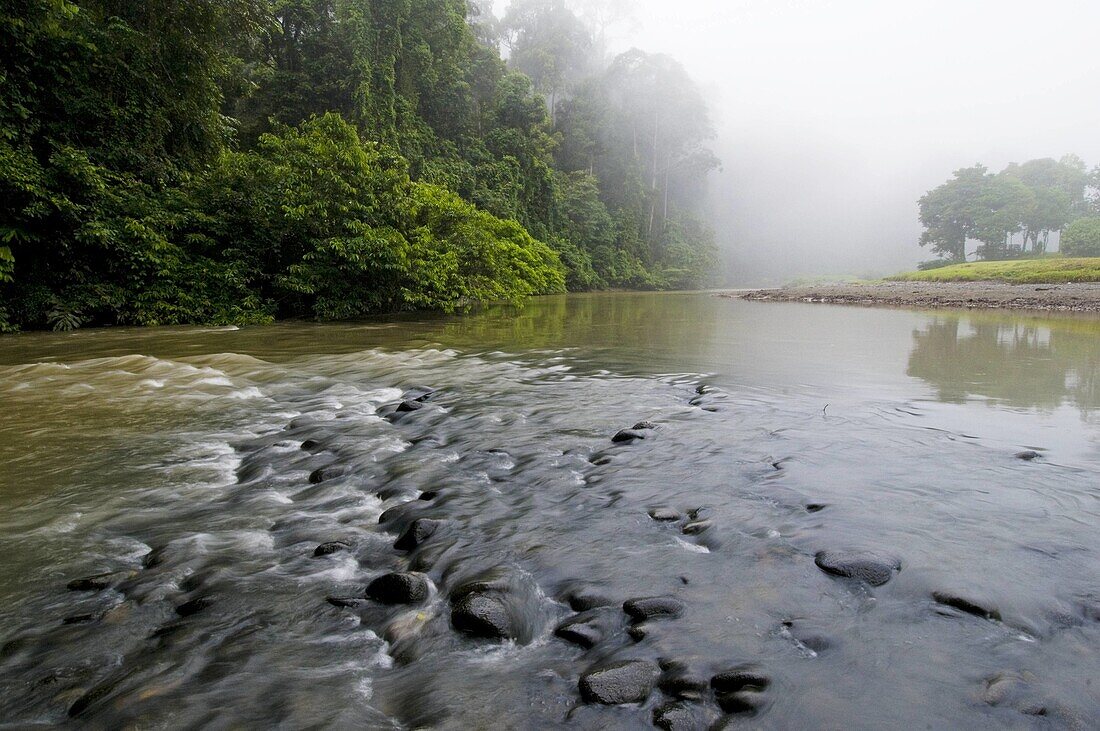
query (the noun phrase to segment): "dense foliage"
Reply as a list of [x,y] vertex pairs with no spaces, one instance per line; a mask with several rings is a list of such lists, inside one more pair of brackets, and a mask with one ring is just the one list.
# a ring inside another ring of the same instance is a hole
[[1060,243],[1061,251],[1068,256],[1085,257],[1100,257],[1100,217],[1087,217],[1076,220],[1063,230]]
[[1064,229],[1070,222],[1087,213],[1096,203],[1094,196],[1100,176],[1100,170],[1089,174],[1083,161],[1073,155],[1057,160],[1046,158],[1011,164],[999,173],[991,174],[982,164],[957,170],[951,179],[923,196],[919,202],[921,223],[926,228],[920,241],[949,261],[965,261],[967,241],[978,241],[976,252],[979,258],[994,260],[1046,253],[1050,234]]
[[407,308],[449,309],[475,302],[571,289],[697,286],[714,266],[714,247],[697,209],[705,173],[717,164],[703,144],[712,135],[702,99],[675,61],[634,51],[610,62],[603,55],[603,27],[575,15],[559,0],[515,0],[501,23],[466,0],[147,0],[8,0],[0,9],[0,328],[124,323],[253,322],[291,316],[334,318]]

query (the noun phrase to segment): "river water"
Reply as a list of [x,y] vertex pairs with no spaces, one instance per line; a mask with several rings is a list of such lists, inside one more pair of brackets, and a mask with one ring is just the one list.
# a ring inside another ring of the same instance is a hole
[[[105,728],[636,728],[649,726],[676,694],[663,680],[677,668],[698,679],[747,662],[770,681],[743,706],[721,704],[711,689],[680,694],[681,727],[816,728],[1097,728],[1100,703],[1100,319],[1004,313],[950,313],[735,301],[706,294],[572,294],[461,316],[387,318],[350,324],[283,324],[259,328],[114,329],[0,338],[0,720],[5,727],[68,723]],[[635,659],[666,670],[644,702],[614,705],[584,702],[577,683],[588,670]],[[456,631],[452,613],[468,582],[484,579],[508,609],[511,639],[482,639]],[[387,605],[362,598],[369,581],[406,569],[426,574],[431,595],[414,605]],[[814,562],[822,550],[884,562],[887,575],[870,581],[828,574]],[[586,648],[554,635],[584,595],[593,601],[594,646]],[[675,596],[683,612],[633,625],[621,607],[625,599]],[[417,518],[432,518],[438,529],[411,550],[394,549],[395,539]],[[618,444],[611,437],[643,420],[655,425]],[[680,520],[653,520],[656,507],[684,515]],[[314,557],[318,545],[335,541],[331,554]]]

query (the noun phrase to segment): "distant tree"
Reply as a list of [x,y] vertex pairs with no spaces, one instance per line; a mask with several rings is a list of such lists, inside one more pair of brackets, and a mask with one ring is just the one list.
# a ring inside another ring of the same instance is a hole
[[920,221],[925,229],[920,240],[920,246],[930,246],[937,254],[956,261],[966,261],[966,241],[975,236],[978,228],[979,200],[988,185],[987,167],[977,164],[971,167],[955,170],[952,179],[925,194],[919,201]]
[[1023,237],[1022,251],[1044,252],[1050,232],[1060,230],[1076,216],[1085,212],[1085,194],[1088,178],[1084,162],[1075,156],[1068,155],[1057,161],[1051,158],[1036,159],[1020,164],[1010,164],[1001,174],[1019,180],[1031,191],[1034,197],[1033,204],[1024,212],[1021,220]]
[[1063,253],[1069,256],[1090,257],[1100,257],[1100,217],[1092,217],[1078,219],[1071,223],[1062,233],[1060,243],[1060,248]]

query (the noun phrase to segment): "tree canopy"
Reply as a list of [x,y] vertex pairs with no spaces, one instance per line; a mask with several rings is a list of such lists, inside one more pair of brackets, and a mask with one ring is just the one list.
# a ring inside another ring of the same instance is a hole
[[697,286],[713,268],[714,245],[697,205],[706,173],[718,164],[705,146],[712,133],[701,94],[672,59],[633,51],[610,61],[604,57],[605,29],[615,7],[580,16],[559,0],[517,1],[501,23],[466,0],[149,0],[11,0],[0,11],[0,328],[128,323],[251,322],[280,317],[343,317],[414,307],[450,309],[474,301],[510,299],[568,288]]

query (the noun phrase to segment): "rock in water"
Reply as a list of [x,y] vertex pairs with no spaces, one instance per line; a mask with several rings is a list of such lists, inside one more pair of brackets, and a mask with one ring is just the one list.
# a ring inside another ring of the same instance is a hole
[[648,514],[654,521],[669,522],[679,520],[681,515],[678,511],[670,507],[659,507],[648,510]]
[[655,423],[648,421],[642,421],[635,424],[632,428],[632,430],[652,430],[657,429],[657,425]]
[[406,413],[420,410],[424,408],[425,404],[417,400],[406,400],[401,402],[395,410],[399,413]]
[[582,675],[579,685],[581,694],[586,702],[610,705],[632,703],[643,703],[652,691],[660,672],[659,668],[651,662],[640,660],[629,660],[604,665],[588,670]]
[[665,731],[693,731],[710,728],[717,719],[717,713],[709,708],[678,701],[665,704],[655,709],[652,716],[654,726]]
[[673,596],[656,596],[630,599],[623,603],[623,611],[631,617],[633,621],[638,622],[654,619],[676,618],[682,615],[685,607],[683,602]]
[[420,518],[413,521],[394,544],[394,548],[404,551],[411,551],[423,544],[429,538],[437,532],[443,525],[443,521],[427,518]]
[[600,643],[609,632],[610,628],[606,611],[593,610],[577,615],[559,624],[554,632],[555,636],[587,649],[591,648]]
[[517,632],[504,599],[497,594],[473,592],[465,595],[452,606],[451,621],[456,630],[473,636],[494,639],[516,639]]
[[950,593],[937,591],[933,593],[933,598],[936,602],[956,609],[965,613],[987,619],[1001,621],[1001,614],[995,609],[988,608],[966,598]]
[[820,551],[815,556],[815,564],[826,573],[837,576],[861,580],[873,586],[879,586],[887,583],[900,568],[900,563],[895,560],[884,559],[869,553],[854,552]]
[[672,698],[697,700],[703,698],[710,686],[710,681],[705,675],[693,670],[686,662],[675,660],[665,660],[660,663],[663,672],[658,685],[661,691]]
[[763,673],[761,669],[754,665],[748,664],[743,664],[728,669],[717,674],[711,678],[710,685],[718,693],[725,693],[746,690],[752,690],[761,691],[767,688],[771,682],[770,677]]
[[318,545],[315,549],[313,556],[318,557],[328,556],[333,554],[351,548],[350,544],[343,541],[331,541]]
[[646,435],[640,430],[623,429],[616,433],[612,438],[612,443],[629,443],[638,440],[642,440],[646,438]]
[[1033,450],[1026,450],[1020,452],[1015,455],[1016,458],[1027,461],[1031,461],[1037,459],[1042,455],[1038,452]]
[[424,574],[413,572],[393,572],[378,577],[371,581],[366,590],[366,597],[375,601],[388,605],[421,603],[428,598],[430,591],[428,579]]

